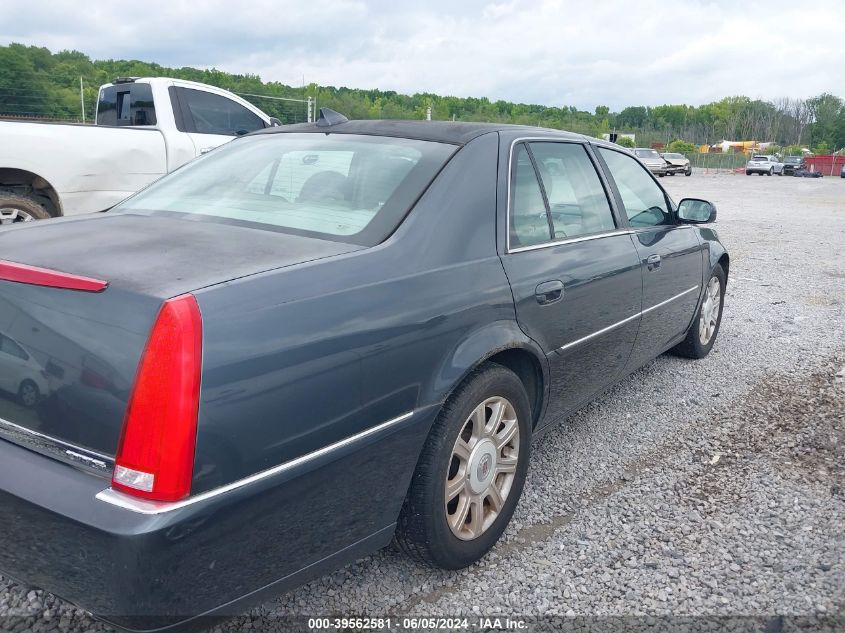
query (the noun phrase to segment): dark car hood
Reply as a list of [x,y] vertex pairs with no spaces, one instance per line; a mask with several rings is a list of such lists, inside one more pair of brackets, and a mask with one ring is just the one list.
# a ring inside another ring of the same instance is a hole
[[358,250],[361,246],[223,223],[193,221],[176,217],[119,213],[99,213],[72,218],[14,225],[0,231],[0,259],[106,280],[111,285],[136,293],[166,298],[225,281],[268,270]]

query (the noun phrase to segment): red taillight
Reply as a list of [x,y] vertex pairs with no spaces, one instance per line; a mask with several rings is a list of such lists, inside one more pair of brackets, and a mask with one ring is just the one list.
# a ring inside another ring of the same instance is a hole
[[166,301],[159,312],[140,362],[131,394],[116,459],[112,487],[135,496],[160,501],[180,500],[189,494],[193,472],[201,371],[202,326],[199,308],[193,295],[187,294]]
[[19,283],[90,292],[101,292],[108,286],[108,282],[49,269],[41,268],[18,263],[0,260],[0,280],[10,281]]

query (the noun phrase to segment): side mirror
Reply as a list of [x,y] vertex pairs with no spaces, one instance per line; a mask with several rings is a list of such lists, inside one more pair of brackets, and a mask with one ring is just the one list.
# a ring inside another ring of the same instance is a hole
[[269,120],[272,128],[273,127],[282,126],[282,124],[281,120],[275,117],[270,117]]
[[703,199],[685,198],[680,201],[678,208],[678,218],[685,223],[696,224],[711,223],[716,221],[717,213],[716,206],[712,203]]

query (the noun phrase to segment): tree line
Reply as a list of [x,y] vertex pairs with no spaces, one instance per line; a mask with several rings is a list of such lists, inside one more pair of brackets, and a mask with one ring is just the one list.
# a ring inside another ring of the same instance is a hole
[[[401,94],[394,91],[357,89],[311,84],[301,87],[263,81],[257,74],[231,74],[214,69],[170,68],[154,63],[135,60],[93,60],[79,51],[50,52],[47,48],[14,44],[0,47],[0,115],[81,120],[80,77],[87,121],[92,119],[99,86],[121,76],[166,76],[207,83],[235,92],[296,99],[313,98],[319,106],[328,106],[352,118],[424,119],[429,107],[435,120],[480,121],[522,124],[567,130],[598,137],[613,130],[637,135],[637,145],[674,142],[674,149],[713,144],[725,139],[769,141],[790,149],[807,146],[821,154],[845,147],[845,103],[841,97],[826,93],[808,99],[788,98],[767,101],[734,95],[702,106],[679,105],[629,106],[616,113],[601,104],[591,112],[571,106],[548,106],[472,97],[443,96],[430,93]],[[287,102],[246,96],[262,110],[286,123],[302,121],[306,111]]]

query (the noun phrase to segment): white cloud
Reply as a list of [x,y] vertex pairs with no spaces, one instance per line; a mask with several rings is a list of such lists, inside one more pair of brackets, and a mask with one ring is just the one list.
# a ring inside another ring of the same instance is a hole
[[589,108],[602,103],[616,109],[632,104],[702,103],[729,95],[744,94],[754,98],[813,95],[823,91],[840,91],[845,79],[845,4],[838,0],[814,0],[813,5],[754,0],[692,1],[671,3],[665,0],[589,3],[552,0],[533,2],[519,0],[452,3],[443,0],[409,3],[338,0],[227,2],[223,0],[146,2],[142,9],[130,3],[92,4],[7,0],[0,21],[0,43],[14,41],[81,50],[96,58],[136,58],[168,65],[214,66],[231,72],[260,74],[263,79],[298,84],[302,78],[322,84],[468,96]]

